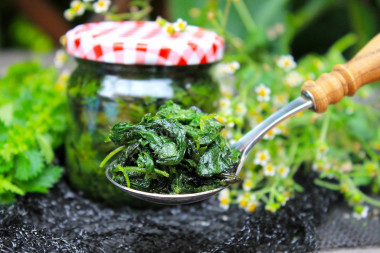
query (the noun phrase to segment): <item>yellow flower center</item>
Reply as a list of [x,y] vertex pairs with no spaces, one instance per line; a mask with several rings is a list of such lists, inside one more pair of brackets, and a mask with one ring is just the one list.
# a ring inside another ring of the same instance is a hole
[[[221,131],[221,134],[225,139],[228,135],[228,130],[224,129]],[[220,122],[219,119],[218,121]],[[223,123],[222,121],[221,123]]]
[[253,212],[256,208],[256,204],[253,204],[253,203],[249,205],[247,210],[249,211],[247,212]]
[[99,1],[98,3],[99,7],[104,7],[105,6],[105,2],[103,1]]
[[248,203],[248,201],[244,198],[239,202],[241,203],[239,203],[241,207],[246,207]]
[[167,33],[171,34],[174,33],[174,29],[172,25],[168,25],[166,28]]
[[250,181],[245,181],[244,183],[244,187],[245,186],[249,188],[252,187],[252,182]]
[[264,117],[260,115],[256,117],[256,121],[259,123],[263,121]]
[[284,167],[280,167],[279,170],[279,171],[282,175],[285,171],[285,168]]
[[290,65],[290,61],[289,60],[285,60],[284,62],[284,66],[287,67]]
[[345,193],[346,192],[350,189],[345,185],[344,184],[341,188],[341,192]]
[[229,203],[229,199],[227,198],[222,198],[220,201],[221,204],[224,205],[228,205]]
[[220,116],[217,116],[216,119],[218,122],[223,123],[225,122],[224,118]]
[[73,7],[74,11],[77,12],[81,7],[81,3],[76,3]]
[[260,154],[259,159],[262,161],[266,160],[266,155],[264,154]]
[[273,166],[272,165],[268,165],[266,169],[268,169],[266,170],[270,172],[273,171]]
[[258,93],[260,96],[265,96],[266,95],[266,91],[264,89],[260,89]]

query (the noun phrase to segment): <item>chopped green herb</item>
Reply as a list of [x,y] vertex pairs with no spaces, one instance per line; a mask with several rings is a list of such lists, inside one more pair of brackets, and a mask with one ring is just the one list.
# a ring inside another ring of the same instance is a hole
[[110,153],[101,164],[101,168],[112,156],[120,152],[119,156],[113,166],[113,179],[117,182],[131,188],[144,191],[169,194],[194,193],[213,189],[240,181],[235,172],[240,159],[240,153],[228,146],[225,139],[220,135],[223,125],[214,119],[214,115],[208,115],[201,112],[196,108],[184,109],[170,101],[159,109],[155,116],[146,113],[139,124],[133,125],[128,122],[119,122],[112,127],[109,139],[119,147]]

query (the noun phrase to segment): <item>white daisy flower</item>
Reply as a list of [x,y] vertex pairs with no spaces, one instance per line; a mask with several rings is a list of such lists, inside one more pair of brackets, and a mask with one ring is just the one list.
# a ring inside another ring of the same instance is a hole
[[263,139],[271,140],[272,139],[278,134],[280,133],[280,130],[276,127],[271,129],[264,135]]
[[246,111],[247,113],[247,108],[244,103],[240,103],[235,107],[235,111],[237,115],[245,115]]
[[248,179],[245,179],[243,183],[243,187],[244,191],[248,191],[252,189],[253,187],[253,182],[250,178],[246,178]]
[[235,71],[239,69],[240,68],[240,64],[236,61],[232,61],[234,62],[226,63],[222,63],[218,64],[216,68],[216,72],[220,75],[231,75],[235,73]]
[[246,194],[240,195],[238,196],[237,201],[239,205],[241,208],[245,208],[247,205],[249,201],[250,195],[248,193],[244,193]]
[[175,33],[175,30],[173,24],[167,22],[164,26],[163,28],[169,35],[170,33],[170,35]]
[[227,98],[223,98],[219,100],[219,107],[221,110],[225,109],[229,107],[231,103],[230,99]]
[[225,128],[221,130],[221,134],[223,138],[224,137],[225,139],[229,139],[228,140],[233,138],[233,133],[227,129]]
[[72,9],[66,9],[63,14],[65,19],[69,21],[72,21],[75,17],[76,14],[74,10]]
[[178,18],[176,22],[173,25],[176,32],[183,32],[185,31],[187,26],[187,22],[183,20],[180,18]]
[[321,160],[316,161],[318,162],[313,163],[312,168],[314,171],[321,172],[329,172],[331,169],[331,164]]
[[328,151],[328,147],[326,143],[324,143],[319,145],[318,144],[317,151],[317,158],[320,159],[324,157]]
[[282,178],[286,178],[290,171],[289,167],[288,167],[284,165],[280,165],[277,169],[278,173],[280,174]]
[[66,52],[64,50],[60,49],[61,50],[57,50],[55,56],[54,61],[54,65],[55,63],[56,68],[61,68],[64,64],[66,62],[67,58]]
[[254,161],[254,164],[264,166],[267,164],[270,159],[270,156],[268,151],[266,150],[262,151],[260,151],[256,153]]
[[218,196],[220,207],[225,210],[227,210],[229,208],[230,202],[230,193],[229,189],[226,188],[221,191],[220,192]]
[[269,96],[271,92],[270,88],[269,88],[263,84],[260,84],[259,86],[255,88],[256,94],[257,92],[257,97],[258,101],[263,102],[269,101],[270,97]]
[[224,117],[220,115],[218,115],[214,117],[217,121],[223,124],[227,122],[227,119]]
[[288,87],[294,87],[299,85],[303,82],[303,78],[300,73],[296,71],[291,71],[285,78],[285,85]]
[[276,167],[272,164],[268,163],[270,164],[268,164],[265,166],[264,167],[264,175],[269,176],[274,176],[276,173]]
[[295,68],[296,67],[296,63],[292,55],[283,55],[285,56],[281,56],[277,61],[277,65],[282,68],[286,71],[289,71]]
[[94,11],[97,13],[103,13],[108,11],[110,4],[111,6],[111,1],[109,0],[99,0],[93,4]]
[[369,207],[367,206],[356,206],[354,209],[353,217],[356,219],[360,220],[361,219],[367,218],[368,216],[369,211]]
[[348,161],[344,163],[340,166],[339,166],[338,170],[344,173],[351,172],[353,168],[351,161]]
[[252,200],[248,202],[245,208],[244,208],[246,212],[250,213],[254,212],[257,206],[258,206],[258,202],[257,202],[253,200],[252,202]]
[[225,81],[225,77],[224,80],[222,80],[218,81],[220,82],[220,89],[222,96],[227,97],[232,97],[234,93],[234,89],[232,85],[222,83],[224,82],[222,81]]
[[70,5],[71,8],[74,12],[76,16],[82,16],[85,11],[85,6],[83,2],[75,0],[76,1],[72,1]]
[[280,107],[286,105],[288,102],[288,98],[289,100],[288,94],[284,93],[280,94],[278,94],[273,97],[273,103],[276,107]]

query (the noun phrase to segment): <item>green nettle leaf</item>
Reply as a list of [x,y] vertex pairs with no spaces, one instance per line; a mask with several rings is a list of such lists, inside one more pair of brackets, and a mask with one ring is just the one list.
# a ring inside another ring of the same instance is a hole
[[15,193],[20,195],[24,195],[25,193],[22,189],[15,185],[10,181],[11,180],[0,175],[0,194],[2,194],[8,192]]
[[38,176],[29,181],[20,183],[20,184],[24,190],[28,192],[32,192],[47,193],[49,188],[51,188],[60,178],[62,174],[63,170],[63,168],[58,166],[49,166],[44,169],[44,173],[39,174]]
[[16,179],[24,181],[24,180],[28,180],[36,176],[44,167],[43,158],[40,152],[36,150],[30,150],[32,151],[27,151],[23,154],[18,155],[16,161],[16,170],[15,177]]
[[54,152],[51,143],[51,141],[43,135],[38,135],[37,134],[36,139],[43,155],[47,163],[51,163],[53,161],[54,157]]
[[[229,148],[225,140],[220,134],[223,125],[214,119],[214,115],[209,115],[199,112],[199,109],[184,109],[170,101],[159,109],[155,117],[148,114],[143,117],[140,123],[133,125],[127,122],[121,122],[114,125],[111,130],[110,139],[123,150],[117,159],[113,169],[114,179],[125,186],[128,180],[122,178],[129,178],[131,188],[152,192],[180,194],[208,190],[234,183],[239,181],[233,171],[240,160],[240,153]],[[114,151],[105,158],[106,162],[115,153]]]

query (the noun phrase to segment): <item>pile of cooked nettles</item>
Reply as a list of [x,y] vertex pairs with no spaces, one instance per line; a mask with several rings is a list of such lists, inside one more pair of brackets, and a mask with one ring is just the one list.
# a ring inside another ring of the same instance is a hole
[[193,107],[189,109],[184,109],[170,101],[159,109],[154,117],[147,113],[138,124],[134,125],[128,122],[121,122],[113,125],[109,138],[118,148],[107,156],[101,165],[102,167],[116,152],[122,152],[112,165],[113,179],[120,184],[140,191],[169,194],[177,194],[201,192],[224,186],[240,181],[235,172],[240,159],[240,153],[236,150],[229,147],[224,138],[220,135],[223,125],[214,119],[215,115],[208,115]]

